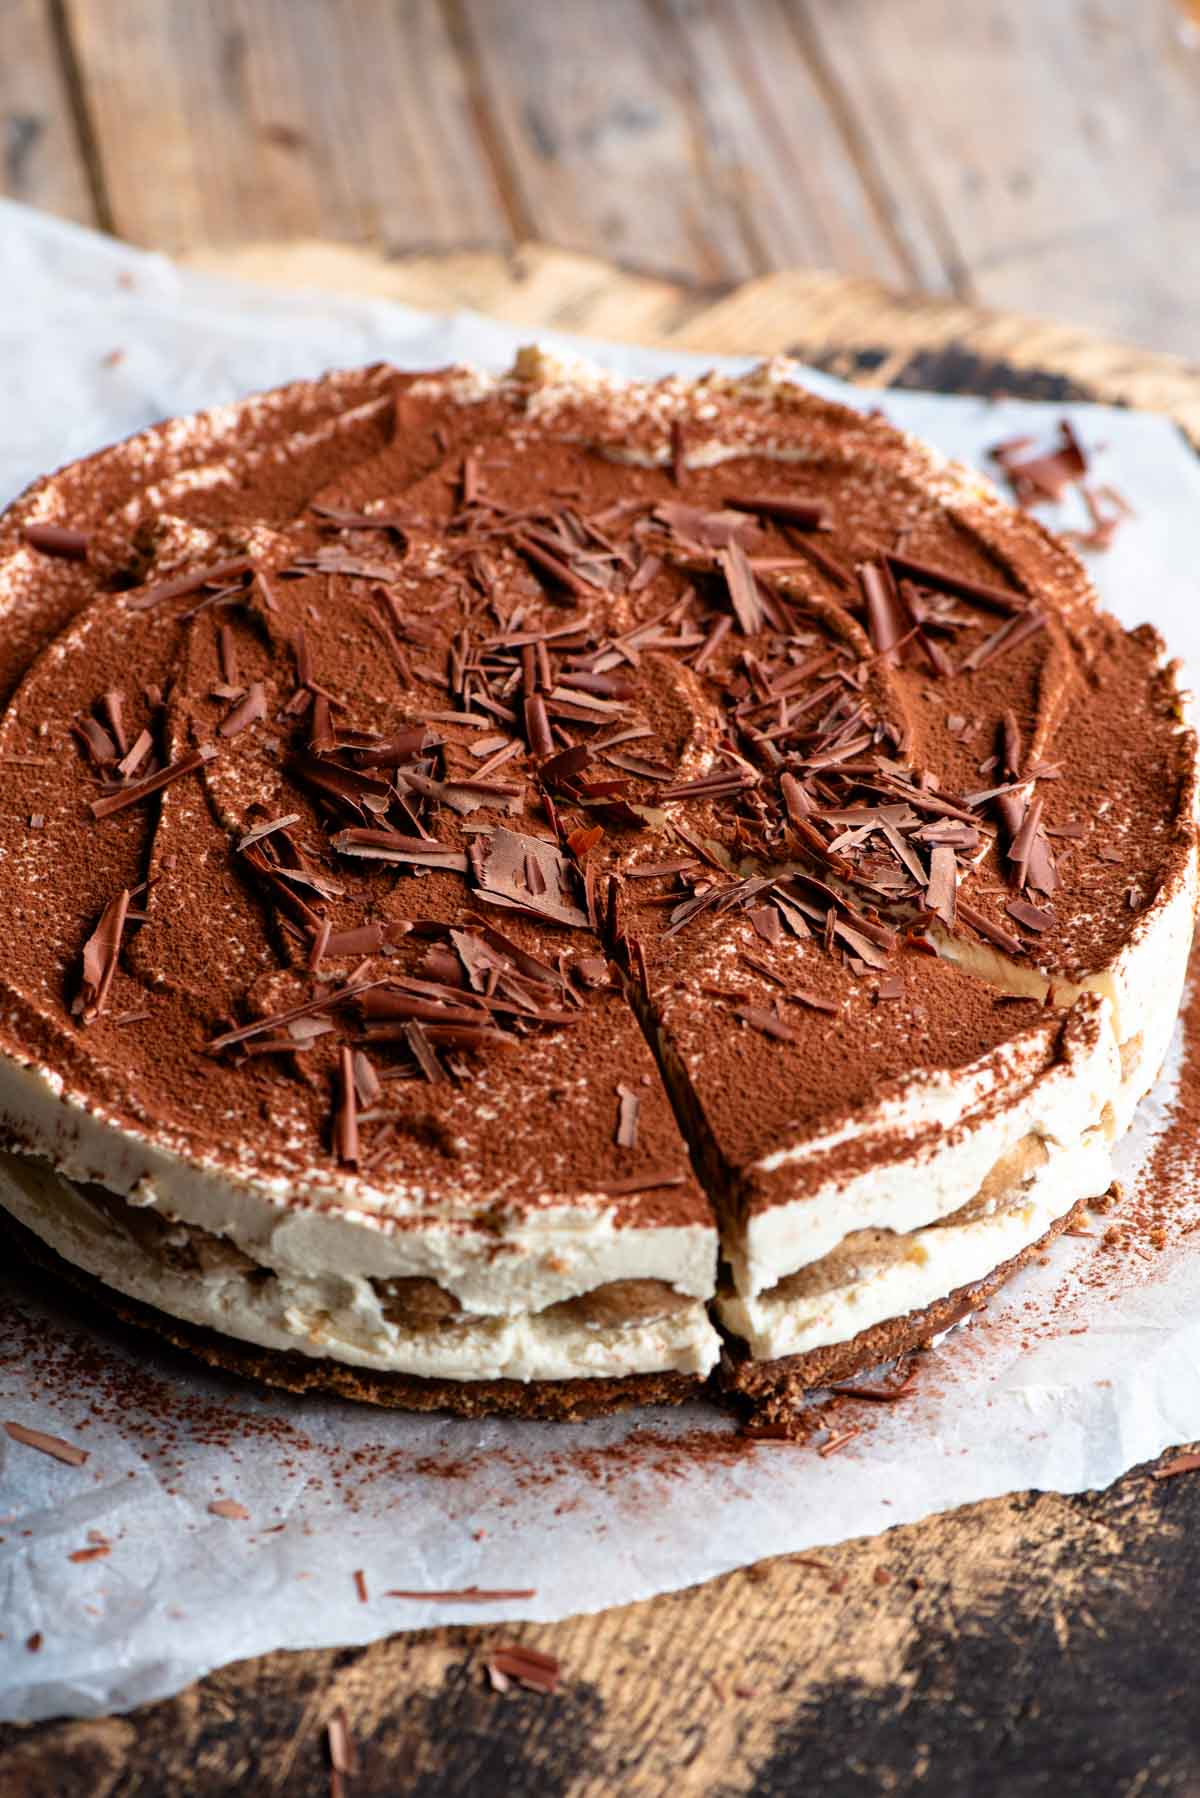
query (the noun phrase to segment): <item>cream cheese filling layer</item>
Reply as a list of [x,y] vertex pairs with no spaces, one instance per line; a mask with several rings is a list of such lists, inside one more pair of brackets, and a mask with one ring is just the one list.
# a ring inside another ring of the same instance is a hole
[[865,1245],[860,1259],[850,1252],[854,1238],[842,1250],[843,1276],[824,1282],[820,1264],[766,1292],[753,1296],[730,1296],[718,1300],[717,1311],[724,1326],[747,1343],[755,1359],[775,1359],[849,1341],[872,1326],[923,1309],[960,1288],[974,1284],[1035,1243],[1081,1199],[1103,1192],[1111,1177],[1110,1146],[1102,1126],[1087,1132],[1075,1145],[1040,1149],[1044,1158],[992,1211],[945,1222]]
[[[1180,1007],[1196,908],[1197,858],[1193,849],[1185,875],[1170,895],[1149,910],[1112,966],[1070,989],[1056,982],[1056,997],[1072,1004],[1059,1062],[1043,1072],[1022,1073],[1010,1050],[1000,1050],[967,1069],[914,1082],[897,1100],[860,1112],[842,1132],[782,1146],[756,1165],[767,1173],[793,1162],[806,1170],[850,1139],[879,1142],[878,1155],[857,1175],[833,1175],[829,1181],[753,1214],[723,1245],[737,1293],[748,1298],[767,1291],[792,1272],[824,1257],[852,1230],[873,1227],[906,1233],[952,1215],[978,1190],[988,1172],[1030,1130],[1059,1147],[1074,1145],[1093,1120],[1103,1117],[1112,1141],[1124,1132],[1162,1065]],[[943,938],[941,952],[1001,991],[1043,999],[1050,983],[1044,974],[1011,961],[984,946]],[[911,1155],[888,1153],[903,1138],[926,1145]]]
[[393,1183],[386,1192],[363,1181],[324,1184],[316,1171],[307,1182],[239,1175],[222,1164],[200,1162],[120,1125],[67,1091],[53,1071],[0,1058],[0,1132],[69,1180],[97,1184],[139,1206],[227,1239],[255,1260],[295,1279],[428,1277],[447,1289],[469,1310],[506,1316],[536,1311],[608,1283],[633,1278],[657,1278],[700,1300],[715,1291],[717,1240],[715,1227],[700,1224],[630,1227],[618,1223],[614,1205],[600,1194],[541,1204],[487,1227],[472,1220],[483,1207],[474,1195],[463,1193],[460,1211],[431,1207]]
[[201,1325],[256,1347],[293,1352],[381,1372],[455,1381],[506,1379],[523,1381],[613,1377],[668,1371],[706,1376],[716,1364],[721,1344],[703,1302],[691,1299],[663,1316],[616,1326],[593,1326],[551,1311],[502,1316],[469,1315],[434,1328],[407,1328],[388,1319],[379,1290],[365,1277],[298,1276],[217,1264],[198,1273],[177,1271],[114,1226],[111,1216],[42,1162],[5,1154],[0,1157],[0,1204],[63,1258],[116,1291],[189,1323]]

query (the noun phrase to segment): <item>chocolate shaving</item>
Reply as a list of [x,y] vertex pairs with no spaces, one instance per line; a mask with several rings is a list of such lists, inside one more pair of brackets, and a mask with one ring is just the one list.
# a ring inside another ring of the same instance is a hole
[[237,842],[236,847],[240,853],[253,844],[278,831],[283,830],[300,821],[300,813],[287,814],[253,827]]
[[422,1602],[460,1602],[485,1603],[533,1599],[536,1595],[536,1589],[486,1589],[474,1586],[464,1588],[423,1590],[413,1589],[390,1589],[384,1592],[385,1597]]
[[1023,459],[1018,455],[1032,440],[1022,437],[995,446],[990,453],[1003,470],[1011,484],[1018,503],[1024,505],[1036,504],[1039,500],[1059,501],[1067,487],[1084,478],[1088,468],[1087,456],[1069,420],[1064,418],[1059,424],[1059,445],[1055,450]]
[[[356,1749],[344,1708],[339,1707],[328,1720],[326,1730],[330,1761],[335,1781],[341,1786],[341,1775],[351,1777],[357,1773],[359,1764]],[[339,1798],[335,1792],[330,1798]]]
[[81,988],[72,1008],[84,1025],[92,1023],[105,1009],[118,964],[131,895],[129,888],[123,890],[106,906],[96,927],[83,947]]
[[822,501],[797,497],[731,495],[724,498],[724,505],[735,510],[743,511],[803,530],[827,529],[829,525],[828,509]]
[[925,897],[927,906],[948,928],[953,929],[955,918],[957,879],[957,862],[953,848],[940,844],[931,849],[930,872]]
[[618,1083],[618,1120],[615,1139],[619,1147],[632,1150],[636,1147],[640,1106],[640,1099],[635,1091]]
[[907,633],[906,626],[894,584],[883,564],[865,563],[857,571],[866,606],[868,631],[872,644],[885,664],[894,665],[899,658],[897,652]]
[[11,1440],[34,1449],[63,1463],[74,1466],[81,1466],[89,1459],[88,1452],[57,1436],[11,1421],[5,1421],[4,1429]]
[[124,698],[120,691],[111,688],[102,695],[100,704],[119,755],[125,756],[130,748],[124,722]]
[[961,663],[960,672],[978,671],[1002,654],[1010,651],[1046,626],[1045,614],[1027,608],[1020,616],[1011,619],[972,651]]
[[344,1045],[339,1052],[339,1102],[336,1119],[336,1151],[339,1162],[353,1168],[358,1168],[360,1156],[357,1110],[357,1097],[353,1053]]
[[177,779],[197,771],[218,754],[215,746],[205,745],[195,751],[188,753],[155,774],[133,784],[121,791],[90,802],[89,808],[97,821],[110,816],[155,794]]
[[177,576],[151,586],[127,601],[131,609],[144,610],[173,599],[187,596],[205,587],[216,586],[253,571],[252,559],[244,555],[229,558],[212,565],[208,568]]
[[96,718],[84,717],[73,721],[71,729],[86,751],[96,768],[103,770],[117,760],[117,746],[103,725]]
[[1024,946],[1018,939],[959,897],[957,904],[957,917],[978,934],[999,947],[1014,955],[1024,953]]
[[561,1672],[560,1664],[554,1657],[520,1645],[501,1645],[492,1650],[486,1663],[489,1680],[495,1690],[506,1691],[511,1679],[529,1689],[551,1695],[557,1691]]
[[609,1196],[624,1196],[642,1192],[686,1185],[688,1177],[684,1173],[669,1169],[651,1171],[619,1180],[588,1183],[590,1190]]
[[381,980],[368,983],[348,982],[342,987],[285,1011],[226,1032],[206,1044],[208,1053],[213,1053],[263,1034],[276,1031],[296,1020],[317,1015],[357,999],[372,986],[379,985]]
[[267,713],[265,690],[262,682],[252,682],[245,697],[217,725],[218,734],[227,739],[235,736],[252,724],[265,718]]
[[895,573],[936,591],[972,601],[986,609],[1007,613],[1020,613],[1027,609],[1028,602],[1024,594],[981,581],[896,553],[886,553],[884,559]]
[[[544,839],[527,836],[499,826],[492,832],[482,860],[479,884],[481,896],[491,903],[510,905],[572,927],[585,927],[588,922],[587,914],[568,898],[572,888],[572,864],[557,845]],[[536,891],[530,886],[528,871],[532,864],[542,883],[542,890]]]
[[366,859],[464,873],[469,869],[467,856],[431,839],[408,837],[396,832],[364,828],[348,828],[331,837],[331,846],[341,854]]
[[524,710],[526,736],[532,753],[538,757],[551,755],[554,749],[554,742],[547,714],[545,702],[541,694],[535,693],[525,699]]
[[230,1499],[221,1498],[211,1501],[207,1507],[208,1512],[213,1515],[230,1521],[249,1521],[251,1513],[240,1502]]
[[1007,902],[1005,908],[1009,915],[1030,930],[1037,932],[1041,932],[1051,927],[1055,921],[1053,911],[1039,907],[1019,898],[1014,898]]
[[1151,1470],[1151,1477],[1156,1480],[1164,1480],[1200,1470],[1200,1453],[1192,1451],[1179,1455]]
[[781,1041],[794,1043],[800,1040],[795,1031],[776,1013],[765,1008],[745,1005],[734,1005],[733,1010],[735,1015],[763,1034]]
[[428,1036],[420,1021],[415,1019],[403,1025],[403,1035],[423,1076],[432,1084],[444,1082],[448,1077]]
[[586,599],[597,590],[595,584],[579,575],[562,559],[525,534],[517,534],[512,539],[513,545],[538,574],[547,577],[551,584],[561,587],[577,599]]
[[70,560],[86,560],[90,539],[88,534],[73,528],[46,522],[30,522],[22,528],[22,539],[27,546],[51,557]]
[[732,539],[718,553],[718,561],[724,575],[729,596],[739,627],[744,635],[754,635],[761,629],[763,622],[762,601],[755,578],[744,551],[736,540]]
[[132,746],[117,765],[117,771],[122,777],[127,779],[132,777],[150,754],[153,748],[153,738],[148,730],[142,729]]

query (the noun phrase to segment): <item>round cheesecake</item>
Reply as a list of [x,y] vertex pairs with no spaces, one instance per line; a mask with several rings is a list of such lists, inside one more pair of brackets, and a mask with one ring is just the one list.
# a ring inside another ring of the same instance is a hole
[[634,385],[529,350],[502,379],[467,370],[339,373],[154,429],[37,483],[0,524],[0,1132],[0,1208],[28,1251],[139,1322],[259,1378],[404,1405],[571,1415],[686,1395],[713,1376],[765,1411],[920,1343],[984,1295],[1110,1184],[1110,1153],[1161,1066],[1179,1006],[1196,902],[1195,747],[1161,640],[1104,615],[1074,554],[979,480],[885,424],[810,396],[778,365],[744,378]]

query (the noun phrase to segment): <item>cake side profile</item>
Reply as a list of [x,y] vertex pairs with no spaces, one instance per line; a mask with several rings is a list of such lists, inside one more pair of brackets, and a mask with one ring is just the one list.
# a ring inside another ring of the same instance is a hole
[[37,485],[0,527],[0,615],[4,616],[0,902],[10,943],[0,1038],[1,1206],[46,1251],[147,1315],[169,1318],[265,1368],[396,1402],[570,1414],[695,1390],[718,1366],[735,1389],[776,1402],[925,1337],[949,1307],[992,1286],[1110,1183],[1109,1154],[1162,1063],[1180,1000],[1196,898],[1194,744],[1161,642],[1106,618],[1071,552],[980,482],[884,424],[809,396],[782,371],[640,387],[528,351],[507,377],[365,369],[149,431]]

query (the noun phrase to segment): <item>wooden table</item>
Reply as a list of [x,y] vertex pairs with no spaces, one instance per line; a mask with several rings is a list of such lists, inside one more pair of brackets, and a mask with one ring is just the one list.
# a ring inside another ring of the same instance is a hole
[[[1088,395],[1169,410],[1200,444],[1200,373],[1167,356],[1132,351],[1072,324],[1044,325],[972,304],[978,294],[1098,319],[1178,344],[1188,323],[1152,256],[1090,296],[1082,271],[1163,217],[1121,211],[1135,178],[1112,190],[1109,223],[1073,240],[1015,232],[1019,201],[1007,176],[1037,137],[1028,109],[1049,76],[1014,76],[1014,41],[1036,39],[1078,71],[1084,45],[1114,76],[1101,99],[1060,97],[1038,129],[1071,131],[1099,109],[1111,123],[1137,90],[1158,118],[1150,174],[1166,176],[1175,106],[1198,81],[1165,4],[1052,1],[950,7],[909,0],[703,5],[605,0],[603,33],[591,0],[456,0],[442,8],[358,0],[340,8],[298,0],[253,4],[64,0],[49,8],[0,0],[0,112],[9,111],[7,175],[24,196],[227,270],[390,294],[420,305],[472,304],[515,321],[720,351],[791,351],[864,382],[1062,397]],[[359,1748],[359,1794],[704,1795],[897,1792],[1134,1795],[1200,1794],[1200,1474],[1158,1482],[1138,1468],[1102,1495],[1015,1495],[811,1556],[765,1562],[690,1592],[552,1626],[490,1626],[402,1635],[368,1648],[269,1656],[229,1668],[134,1717],[0,1730],[0,1798],[245,1792],[305,1797],[330,1791],[325,1723],[342,1708]],[[899,125],[948,151],[947,95],[933,53],[954,24],[953,62],[977,61],[1008,109],[978,122],[996,154],[971,231],[984,253],[950,257],[941,200]],[[559,1694],[493,1693],[482,1670],[491,1645],[519,1639],[561,1659]],[[804,155],[787,162],[778,108],[789,93],[809,110]],[[857,274],[770,272],[773,264],[834,258]],[[916,80],[926,85],[900,122],[880,94]],[[874,277],[932,285],[941,298],[896,300]],[[1031,282],[1058,259],[1076,272],[1038,298]],[[581,249],[507,246],[537,228]],[[651,271],[636,277],[587,252],[618,250]],[[386,130],[353,93],[360,80],[372,108],[391,107]],[[402,260],[361,247],[378,235]],[[1177,189],[1178,219],[1200,201]]]
[[0,191],[169,252],[304,238],[377,246],[389,255],[468,248],[503,250],[535,238],[707,289],[811,264],[934,295],[1054,317],[1190,356],[1200,351],[1200,4],[1188,0],[0,0]]

